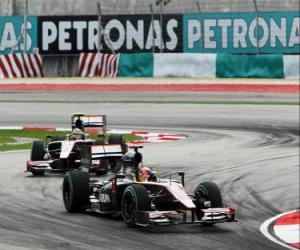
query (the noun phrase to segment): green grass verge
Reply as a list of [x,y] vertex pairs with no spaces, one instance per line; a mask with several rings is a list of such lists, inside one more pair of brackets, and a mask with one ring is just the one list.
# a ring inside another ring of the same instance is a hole
[[5,136],[3,137],[0,136],[0,144],[13,143],[17,142],[16,141],[16,139],[13,139],[15,138]]
[[[71,131],[62,132],[50,131],[40,131],[36,130],[34,131],[12,130],[0,130],[0,151],[9,151],[22,150],[26,150],[31,148],[31,143],[10,144],[16,142],[16,140],[12,137],[28,138],[32,138],[33,141],[35,139],[40,140],[46,140],[46,136],[64,136],[71,133],[69,132]],[[124,135],[124,138],[126,142],[142,139],[140,136],[133,135],[129,134],[130,135]],[[91,140],[92,139],[97,139],[97,135],[90,135]],[[108,137],[108,135],[106,135],[106,140]]]

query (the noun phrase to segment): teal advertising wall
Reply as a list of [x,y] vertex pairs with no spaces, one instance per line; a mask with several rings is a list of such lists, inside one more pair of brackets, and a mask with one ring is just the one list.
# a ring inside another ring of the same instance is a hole
[[[22,31],[23,21],[24,21],[23,17],[17,16],[7,16],[3,17],[0,17],[0,54],[7,54],[11,52],[12,47],[15,47],[14,52],[21,52],[24,48],[24,40],[22,35],[21,37]],[[34,16],[30,16],[27,20],[28,35],[27,36],[27,50],[30,54],[34,50],[32,49],[37,48],[37,38],[38,34],[37,33],[38,17]],[[16,46],[18,39],[20,39],[19,46]]]
[[188,52],[195,53],[199,52],[212,53],[256,53],[258,48],[258,52],[263,53],[299,53],[300,34],[299,25],[300,20],[298,12],[270,12],[259,14],[258,24],[258,32],[259,42],[257,42],[257,29],[256,31],[257,21],[255,13],[211,13],[199,15],[200,14],[188,14],[184,15],[184,37],[183,41],[184,52]]
[[[111,44],[116,46],[115,51],[124,53],[161,51],[159,46],[163,45],[162,53],[234,53],[243,54],[247,53],[254,54],[258,53],[293,54],[299,54],[300,48],[300,20],[298,12],[266,12],[259,14],[258,25],[260,29],[256,30],[257,22],[255,13],[208,13],[202,14],[164,15],[163,41],[160,43],[160,31],[159,18],[155,21],[152,29],[151,16],[147,15],[128,15],[126,21],[124,16],[105,16],[103,25],[106,29],[106,36],[111,38]],[[97,44],[97,16],[30,16],[28,20],[28,51],[32,53],[34,48],[38,48],[41,54],[55,55],[78,54],[82,52],[96,52],[95,47],[88,44]],[[22,29],[23,17],[0,17],[0,54],[7,54],[16,43]],[[18,53],[24,46],[23,38],[15,50]],[[92,26],[90,19],[96,19]],[[150,36],[154,31],[154,39]],[[140,20],[138,24],[133,20]],[[154,41],[154,49],[151,47]],[[259,38],[257,43],[257,33]]]

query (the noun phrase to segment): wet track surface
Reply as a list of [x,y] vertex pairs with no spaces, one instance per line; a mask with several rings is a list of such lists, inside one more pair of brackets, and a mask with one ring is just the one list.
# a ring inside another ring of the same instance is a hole
[[146,165],[156,168],[162,177],[184,169],[186,173],[186,188],[190,192],[202,181],[215,181],[221,188],[225,203],[237,209],[238,223],[220,224],[213,227],[205,227],[197,225],[185,225],[173,227],[157,227],[145,229],[130,229],[121,221],[102,216],[86,214],[68,214],[64,209],[61,196],[62,177],[50,174],[43,177],[32,177],[24,172],[25,162],[29,156],[29,152],[8,153],[0,153],[0,249],[284,249],[264,237],[259,230],[260,225],[267,219],[279,213],[295,209],[299,206],[299,107],[291,105],[284,106],[268,105],[227,105],[107,104],[52,104],[20,103],[16,104],[2,103],[0,110],[2,118],[0,126],[10,125],[39,124],[61,126],[68,126],[70,113],[81,111],[92,114],[107,114],[109,127],[129,129],[138,129],[167,132],[179,132],[189,136],[188,140],[147,145],[143,150]]

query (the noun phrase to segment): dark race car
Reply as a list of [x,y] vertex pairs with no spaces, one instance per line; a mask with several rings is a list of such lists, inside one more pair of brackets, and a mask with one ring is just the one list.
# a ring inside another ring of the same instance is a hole
[[[213,182],[201,182],[196,188],[192,195],[187,194],[184,188],[184,173],[180,171],[181,182],[170,177],[169,179],[159,179],[154,171],[141,165],[142,157],[136,148],[133,154],[124,156],[118,163],[114,170],[117,172],[113,177],[105,181],[92,179],[88,173],[91,161],[97,153],[97,146],[89,147],[85,145],[83,160],[84,165],[81,171],[73,171],[67,172],[64,178],[62,190],[64,205],[68,212],[91,211],[103,214],[109,214],[115,216],[121,216],[126,224],[130,226],[168,225],[177,224],[204,224],[211,225],[217,223],[231,222],[235,221],[235,209],[223,205],[221,193],[217,185]],[[102,156],[98,154],[99,159]]]

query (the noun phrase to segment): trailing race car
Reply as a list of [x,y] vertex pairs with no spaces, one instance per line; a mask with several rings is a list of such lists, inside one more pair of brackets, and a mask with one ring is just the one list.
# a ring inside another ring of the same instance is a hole
[[182,224],[204,224],[211,225],[216,223],[231,222],[235,221],[235,209],[223,206],[221,193],[217,185],[212,182],[202,182],[196,188],[194,194],[188,195],[184,189],[184,173],[180,171],[181,183],[177,180],[173,179],[159,179],[156,174],[151,169],[142,166],[142,156],[136,147],[134,154],[124,156],[118,163],[114,169],[115,175],[111,178],[105,181],[101,181],[96,179],[91,179],[88,173],[92,159],[102,156],[96,153],[98,146],[84,146],[83,162],[84,164],[81,171],[73,171],[67,172],[64,178],[62,192],[65,209],[69,212],[89,211],[116,216],[121,216],[126,224],[130,227],[137,226],[163,225]]
[[[68,135],[65,137],[51,136],[47,136],[45,144],[43,140],[34,141],[31,150],[31,156],[29,161],[27,161],[27,166],[26,170],[34,175],[43,175],[46,171],[55,172],[65,172],[71,169],[78,169],[81,165],[81,149],[82,145],[99,145],[102,149],[104,157],[100,160],[94,161],[90,171],[94,171],[98,174],[106,174],[109,167],[113,167],[116,163],[117,159],[122,157],[127,150],[127,148],[122,135],[116,135],[112,134],[108,137],[108,141],[106,144],[104,134],[106,130],[106,116],[94,115],[74,114],[71,119],[72,129],[72,134]],[[86,131],[98,134],[100,136],[98,140],[94,140],[87,138]]]

